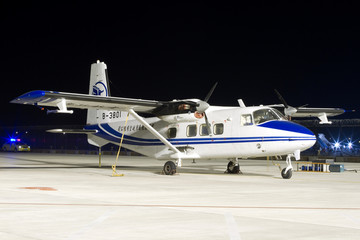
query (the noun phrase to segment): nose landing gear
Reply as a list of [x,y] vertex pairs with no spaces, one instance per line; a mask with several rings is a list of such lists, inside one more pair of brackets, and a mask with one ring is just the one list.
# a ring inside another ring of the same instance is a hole
[[286,179],[290,179],[292,176],[292,169],[285,170],[287,169],[285,167],[281,172],[281,174],[282,178]]
[[288,154],[286,158],[287,167],[282,170],[281,173],[282,177],[285,179],[290,179],[292,176],[292,172],[293,168],[291,162],[291,157],[295,157],[294,154]]

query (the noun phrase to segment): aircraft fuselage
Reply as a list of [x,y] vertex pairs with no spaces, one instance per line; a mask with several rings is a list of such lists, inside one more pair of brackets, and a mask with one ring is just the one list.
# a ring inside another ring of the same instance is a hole
[[[157,117],[146,118],[146,121],[189,159],[194,159],[203,158],[207,159],[214,158],[243,158],[267,156],[282,155],[290,154],[297,150],[303,151],[309,148],[315,143],[316,139],[315,135],[309,130],[302,126],[292,122],[284,120],[279,116],[274,116],[274,119],[257,119],[265,116],[268,112],[274,115],[277,114],[274,110],[268,107],[209,107],[207,114],[209,119],[211,133],[209,134],[204,118],[193,121],[187,120],[192,118],[194,114],[190,112],[186,114],[173,115],[169,116],[177,120],[172,123]],[[124,116],[118,121],[111,121],[104,123],[93,125],[89,125],[85,128],[97,130],[97,133],[93,136],[98,143],[101,138],[104,142],[110,142],[115,144],[119,144],[123,133],[124,134],[123,147],[150,157],[161,159],[172,159],[173,151],[156,138],[141,124],[135,119],[129,119],[125,126]]]

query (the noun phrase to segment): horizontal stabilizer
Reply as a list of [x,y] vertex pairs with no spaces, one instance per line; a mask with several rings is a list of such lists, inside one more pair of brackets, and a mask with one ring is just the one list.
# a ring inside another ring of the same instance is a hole
[[71,134],[93,134],[98,132],[97,130],[89,129],[51,129],[46,131],[47,132],[54,133]]

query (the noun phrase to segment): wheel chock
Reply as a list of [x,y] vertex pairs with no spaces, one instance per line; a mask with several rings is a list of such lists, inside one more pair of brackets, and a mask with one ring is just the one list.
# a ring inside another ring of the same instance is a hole
[[113,172],[112,173],[112,177],[120,177],[125,175],[123,174],[118,174],[116,171],[116,165],[112,165]]

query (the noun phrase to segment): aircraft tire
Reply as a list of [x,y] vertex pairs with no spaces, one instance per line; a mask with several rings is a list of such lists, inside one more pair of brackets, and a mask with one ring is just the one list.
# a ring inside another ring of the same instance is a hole
[[285,172],[286,168],[284,168],[281,172],[281,174],[284,180],[285,179],[290,179],[292,176],[292,170],[291,169],[287,171],[286,175]]
[[176,167],[175,163],[171,161],[167,161],[164,165],[164,166],[163,170],[166,175],[172,175],[176,173]]
[[234,174],[238,174],[240,172],[240,168],[238,164],[237,166],[231,161],[230,161],[227,166],[227,173]]

